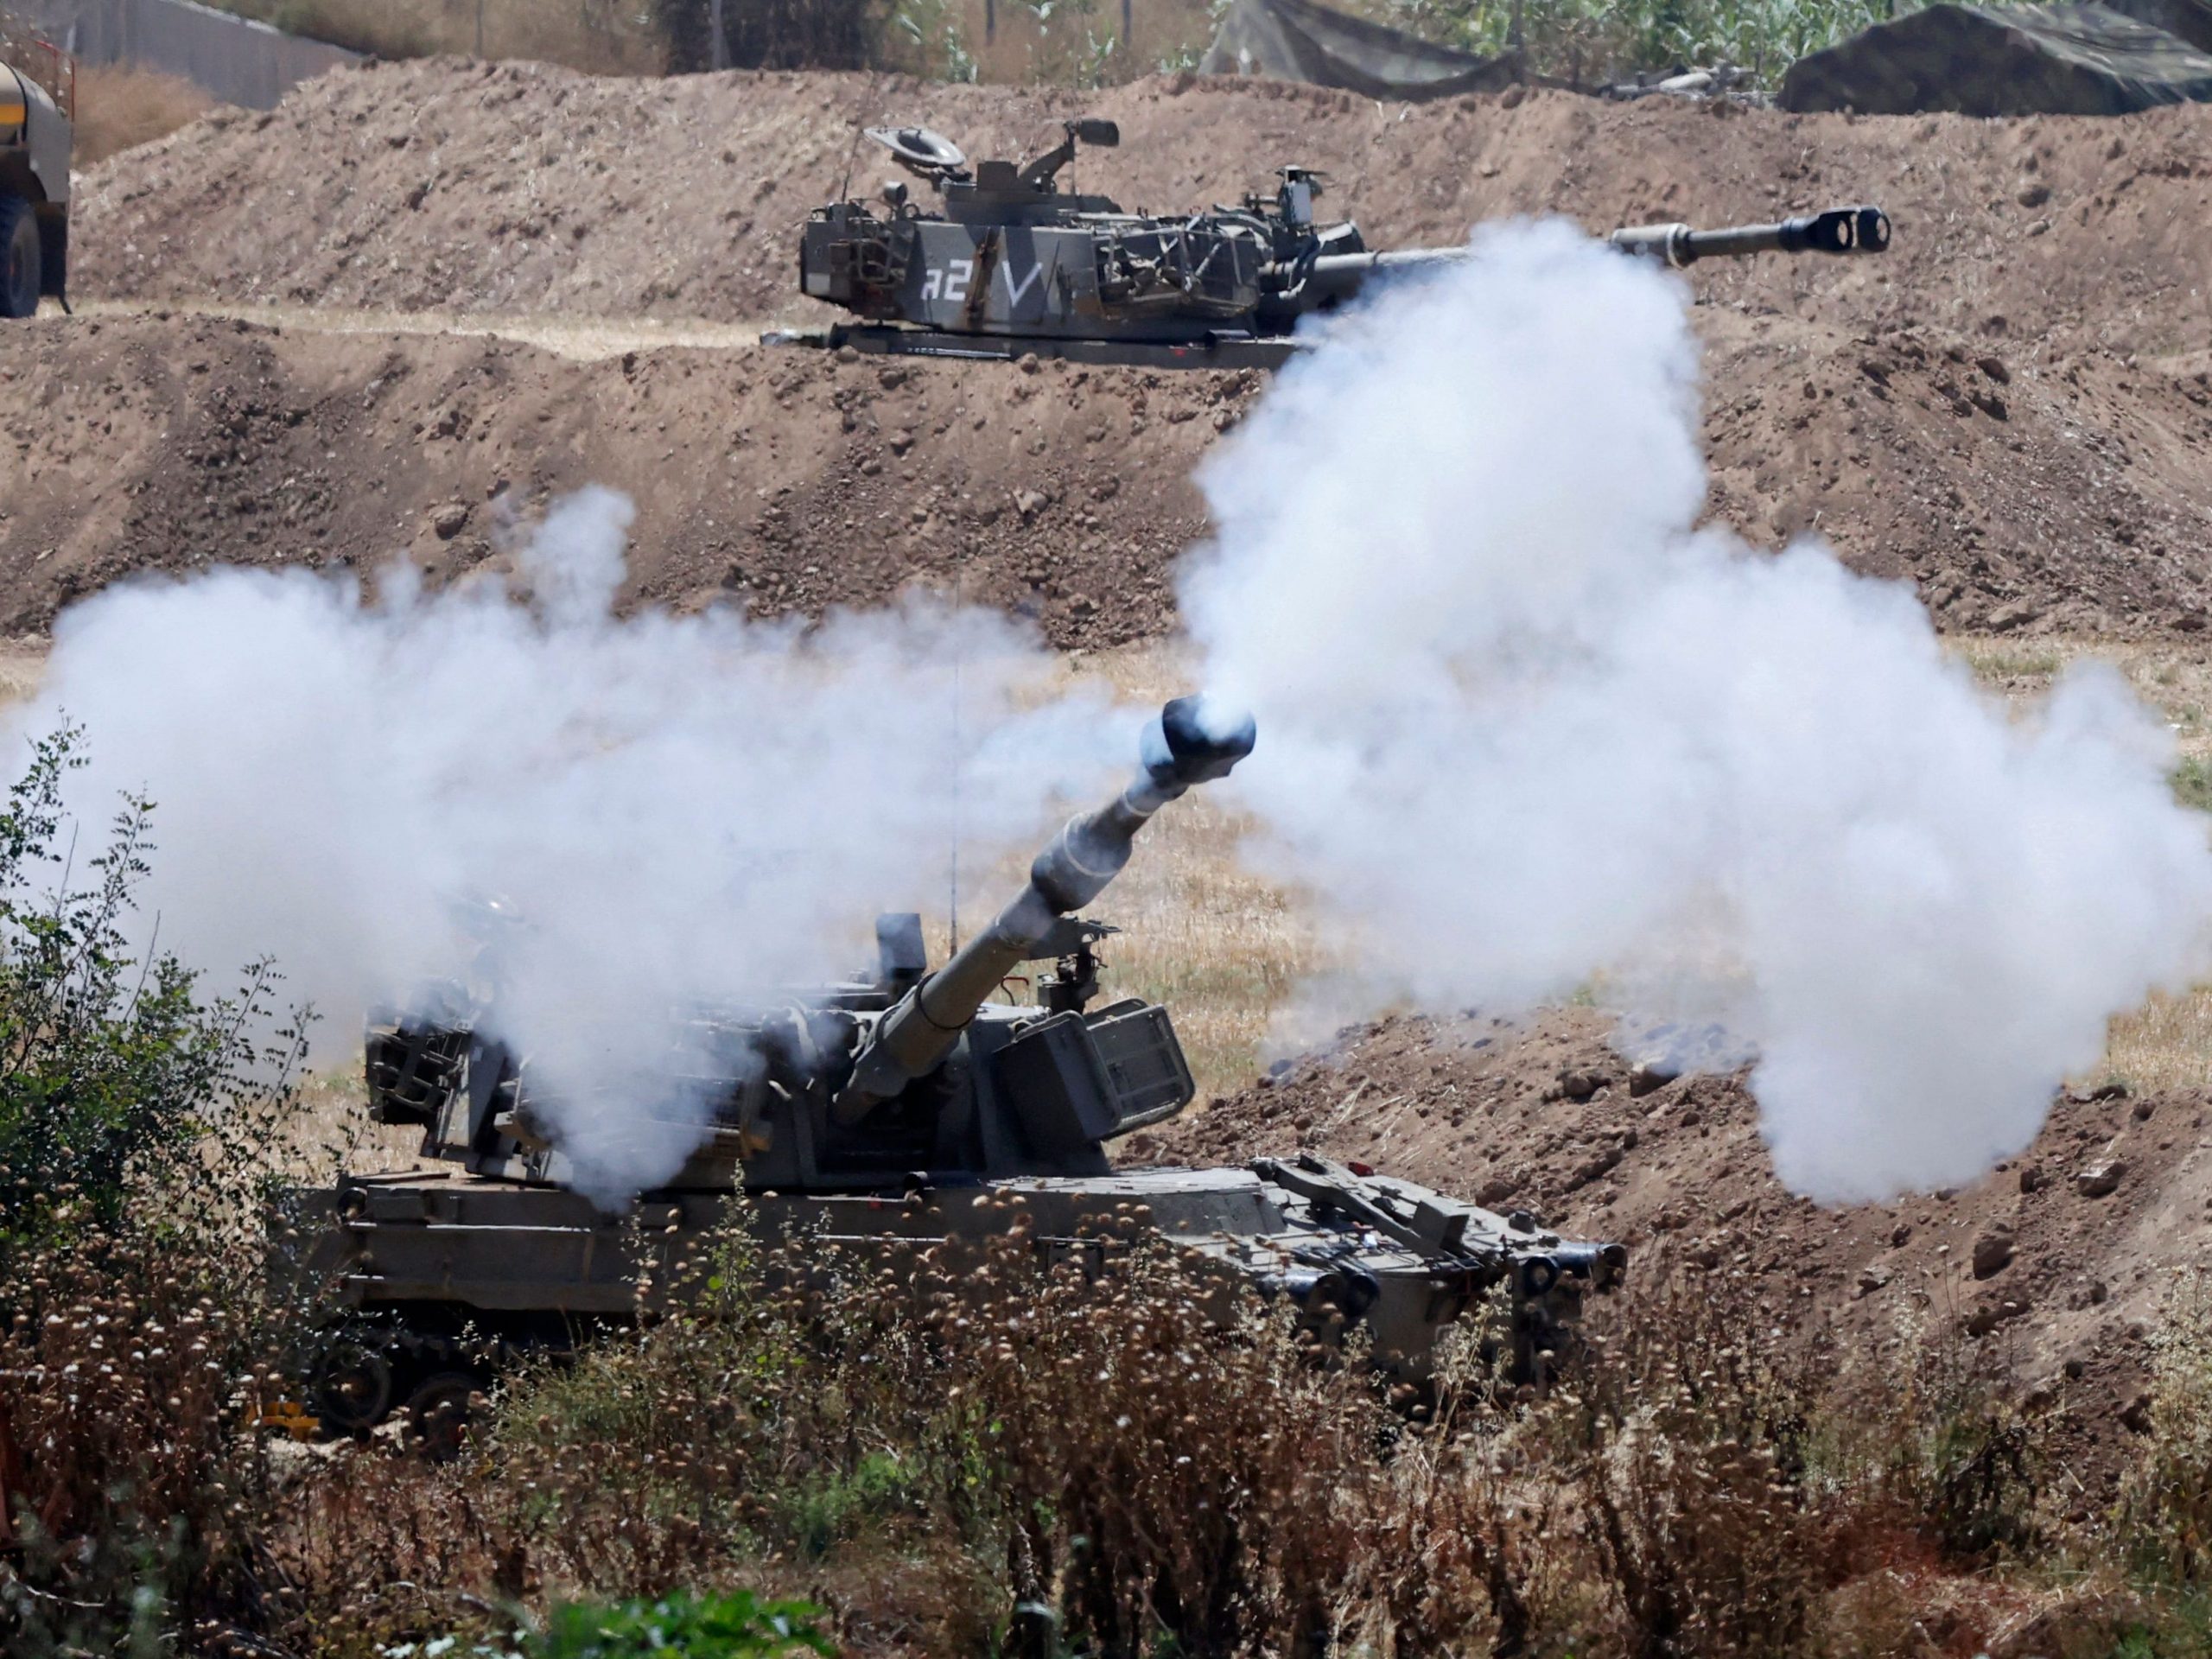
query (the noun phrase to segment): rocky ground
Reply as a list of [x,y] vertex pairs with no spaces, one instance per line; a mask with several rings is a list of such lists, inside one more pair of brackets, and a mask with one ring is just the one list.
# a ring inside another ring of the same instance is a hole
[[1744,1324],[1809,1347],[1846,1375],[1911,1366],[1934,1343],[1948,1364],[1994,1376],[2027,1409],[2051,1413],[2062,1484],[2087,1508],[2101,1502],[2127,1434],[2145,1429],[2147,1342],[2177,1267],[2202,1264],[2212,1205],[2212,1138],[2203,1090],[2134,1096],[2117,1085],[2063,1096],[2035,1145],[1970,1187],[1910,1197],[1892,1205],[1827,1209],[1789,1194],[1775,1179],[1743,1073],[1661,1079],[1617,1052],[1611,1022],[1592,1011],[1562,1010],[1528,1021],[1395,1020],[1349,1033],[1336,1052],[1290,1065],[1131,1149],[1133,1158],[1217,1161],[1307,1148],[1537,1217],[1566,1235],[1628,1243],[1644,1273],[1688,1273],[1737,1310]]
[[[639,598],[692,606],[738,592],[770,611],[873,600],[911,576],[1033,612],[1057,642],[1113,643],[1170,626],[1173,558],[1203,527],[1190,468],[1257,389],[1254,378],[992,365],[842,364],[778,348],[645,346],[592,357],[423,327],[433,320],[820,321],[791,291],[794,238],[809,207],[886,171],[857,120],[925,119],[984,154],[1035,147],[1079,104],[1065,94],[850,78],[742,75],[607,81],[531,66],[426,61],[346,71],[303,87],[272,115],[223,111],[92,171],[80,193],[77,283],[108,315],[44,321],[1,339],[0,626],[39,629],[68,596],[125,571],[224,558],[372,565],[407,552],[442,576],[495,556],[486,505],[505,488],[510,509],[587,477],[630,488],[642,502]],[[2212,111],[2194,106],[2117,121],[1862,119],[1507,93],[1388,109],[1314,89],[1181,77],[1139,82],[1081,103],[1121,121],[1123,147],[1079,162],[1083,187],[1165,209],[1236,197],[1291,158],[1331,170],[1331,205],[1387,245],[1449,243],[1487,214],[1561,211],[1594,226],[1661,217],[1734,220],[1872,196],[1894,215],[1897,246],[1885,259],[1698,267],[1715,515],[1764,546],[1815,529],[1859,569],[1911,580],[1948,627],[2142,634],[2199,628],[2212,601]],[[211,307],[276,320],[242,327]]]

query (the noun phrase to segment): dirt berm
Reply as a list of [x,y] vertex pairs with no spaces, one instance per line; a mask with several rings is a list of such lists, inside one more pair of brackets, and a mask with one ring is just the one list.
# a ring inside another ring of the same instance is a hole
[[1851,266],[1782,261],[1742,273],[1700,273],[1712,295],[1863,333],[1910,324],[1976,334],[1996,326],[2032,359],[2049,343],[2158,354],[2212,344],[2212,109],[2188,105],[2117,121],[1792,116],[1649,100],[1616,105],[1562,93],[1479,95],[1408,107],[1275,82],[1176,76],[1083,95],[855,77],[729,74],[661,80],[597,79],[534,66],[429,61],[342,71],[302,87],[276,113],[221,115],[95,174],[79,200],[79,283],[99,295],[269,300],[377,308],[435,308],[750,319],[794,314],[795,234],[810,208],[851,188],[868,195],[896,168],[855,129],[884,119],[930,124],[978,156],[1036,154],[1078,110],[1116,118],[1123,143],[1078,159],[1077,181],[1131,207],[1173,213],[1273,187],[1272,170],[1291,161],[1327,171],[1326,207],[1355,216],[1377,246],[1458,244],[1475,220],[1514,213],[1562,212],[1596,229],[1655,219],[1761,219],[1782,209],[1878,199],[1896,219],[1899,245],[1888,260]]
[[[885,170],[853,128],[879,116],[928,120],[982,153],[1032,147],[1079,103],[1065,95],[831,76],[598,80],[542,67],[432,62],[350,70],[303,87],[273,116],[221,115],[94,171],[80,196],[81,291],[155,303],[300,306],[276,331],[183,315],[45,321],[0,341],[10,415],[0,457],[0,624],[35,629],[67,597],[129,570],[228,560],[372,563],[409,550],[440,575],[496,557],[491,525],[554,490],[599,480],[639,496],[638,595],[686,606],[741,592],[764,610],[875,601],[913,575],[1037,614],[1058,642],[1109,643],[1167,626],[1173,556],[1204,531],[1191,467],[1258,389],[1253,378],[977,365],[894,367],[763,348],[641,350],[587,362],[499,341],[404,332],[327,308],[804,321],[790,291],[797,226],[853,166],[856,189]],[[2212,111],[2165,111],[2122,122],[1866,120],[1490,96],[1389,111],[1315,89],[1175,78],[1082,101],[1121,120],[1124,147],[1078,162],[1083,186],[1166,209],[1236,196],[1292,158],[1332,170],[1331,201],[1388,245],[1454,241],[1480,215],[1556,208],[1596,226],[1663,216],[1718,221],[1872,195],[1896,215],[1898,246],[1885,260],[1698,268],[1715,514],[1765,546],[1815,527],[1859,569],[1913,580],[1948,626],[2130,631],[2201,627],[2212,599],[2212,337],[2201,273],[2212,256]]]
[[1567,1009],[1527,1021],[1395,1020],[1345,1034],[1332,1057],[1308,1058],[1147,1139],[1130,1158],[1228,1161],[1306,1147],[1535,1216],[1567,1235],[1628,1243],[1642,1274],[1687,1274],[1730,1308],[1746,1331],[1793,1338],[1849,1381],[1948,1353],[1949,1365],[1991,1378],[2031,1414],[2049,1414],[2063,1500],[2087,1510],[2103,1503],[2128,1435],[2145,1430],[2149,1341],[2177,1267],[2199,1265],[2212,1193],[2212,1141],[2204,1094],[2063,1096],[2034,1146],[1970,1187],[1828,1211],[1786,1193],[1776,1179],[1743,1074],[1684,1077],[1646,1090],[1595,1013]]
[[[442,578],[498,557],[496,525],[552,493],[597,480],[632,491],[640,505],[632,596],[683,607],[741,594],[762,611],[873,603],[916,577],[1036,616],[1058,643],[1109,643],[1161,630],[1172,613],[1171,565],[1205,527],[1192,467],[1260,388],[1259,376],[849,361],[798,350],[663,350],[586,363],[495,339],[336,333],[161,315],[43,322],[10,332],[0,372],[13,414],[0,444],[0,626],[38,629],[66,600],[130,571],[225,563],[376,565],[403,551]],[[1712,312],[1717,372],[1707,420],[1717,513],[1764,542],[1816,524],[1859,568],[1911,578],[1952,622],[2100,626],[2202,617],[2212,498],[2204,388],[2099,359],[2033,380],[1928,330],[1863,346],[1837,330]]]
[[[1261,388],[1260,376],[881,361],[790,350],[666,349],[584,363],[497,339],[348,333],[156,315],[44,321],[10,331],[0,369],[11,414],[0,442],[0,627],[40,629],[63,601],[130,571],[227,563],[375,565],[405,552],[441,579],[498,558],[496,526],[556,492],[596,480],[632,491],[640,505],[631,597],[684,607],[739,595],[764,612],[873,603],[915,578],[1037,617],[1058,643],[1109,643],[1160,631],[1171,618],[1173,561],[1205,530],[1192,467]],[[1840,330],[1708,309],[1713,511],[1763,543],[1815,526],[1859,569],[1910,579],[1953,626],[2197,626],[2212,573],[2212,429],[2203,377],[2176,379],[2094,356],[2049,377],[2013,372],[1994,350],[1919,328],[1866,345]]]

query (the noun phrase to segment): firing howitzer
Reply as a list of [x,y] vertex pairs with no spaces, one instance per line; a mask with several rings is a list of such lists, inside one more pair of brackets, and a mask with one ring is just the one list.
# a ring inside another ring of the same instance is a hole
[[[316,1361],[309,1393],[326,1430],[360,1433],[397,1409],[420,1425],[444,1423],[506,1358],[652,1313],[697,1287],[664,1268],[730,1223],[729,1195],[744,1192],[743,1226],[798,1257],[833,1243],[907,1273],[938,1253],[1016,1238],[1043,1259],[1108,1273],[1132,1232],[1175,1246],[1226,1325],[1242,1288],[1285,1300],[1313,1339],[1336,1344],[1356,1331],[1366,1363],[1416,1387],[1433,1372],[1446,1330],[1478,1308],[1506,1313],[1502,1353],[1510,1375],[1539,1383],[1573,1352],[1584,1300],[1618,1284],[1627,1258],[1620,1244],[1563,1236],[1526,1211],[1507,1214],[1306,1148],[1229,1168],[1158,1165],[1134,1133],[1171,1118],[1195,1098],[1196,1084],[1166,1007],[1127,995],[1093,1008],[1102,969],[1090,947],[1114,929],[1075,915],[1124,868],[1144,823],[1189,788],[1224,775],[1254,749],[1255,728],[1185,697],[1167,704],[1142,735],[1138,776],[1112,801],[1070,822],[1035,860],[1022,893],[932,975],[917,914],[880,918],[874,975],[715,1006],[688,1006],[641,1028],[628,1088],[590,1105],[683,1134],[690,1147],[618,1215],[582,1191],[563,1125],[563,1085],[500,1038],[496,995],[416,999],[364,1033],[372,1109],[382,1122],[420,1125],[433,1171],[359,1174],[284,1200],[304,1230],[297,1270],[331,1291],[348,1322]],[[1056,962],[1019,1003],[1007,984],[1025,963]]]

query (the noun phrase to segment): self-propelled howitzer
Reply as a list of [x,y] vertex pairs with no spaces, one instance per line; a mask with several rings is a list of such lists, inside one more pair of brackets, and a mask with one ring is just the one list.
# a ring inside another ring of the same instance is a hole
[[[1230,1168],[1116,1167],[1109,1144],[1181,1110],[1196,1091],[1166,1009],[1132,997],[1096,1007],[1101,967],[1094,948],[1115,930],[1075,915],[1115,878],[1151,817],[1190,789],[1224,775],[1255,747],[1254,726],[1186,698],[1169,703],[1144,732],[1138,775],[1114,800],[1070,822],[1034,861],[1024,891],[932,974],[915,916],[883,918],[874,975],[758,1005],[688,1014],[684,1043],[641,1033],[640,1052],[689,1055],[683,1088],[641,1058],[634,1100],[591,1103],[601,1114],[664,1115],[671,1098],[690,1102],[683,1167],[618,1215],[585,1197],[559,1127],[577,1107],[499,1037],[496,971],[424,1004],[436,1010],[372,1021],[365,1049],[372,1109],[381,1121],[422,1125],[423,1166],[402,1174],[351,1176],[306,1203],[320,1240],[310,1258],[357,1316],[322,1362],[315,1406],[329,1427],[356,1431],[404,1402],[416,1419],[447,1422],[502,1357],[518,1348],[565,1344],[590,1325],[652,1315],[682,1280],[669,1266],[744,1191],[747,1227],[803,1253],[814,1239],[909,1261],[931,1246],[979,1245],[1007,1236],[1017,1207],[1025,1239],[1045,1259],[1110,1262],[1100,1237],[1131,1220],[1185,1250],[1227,1295],[1240,1283],[1291,1300],[1312,1330],[1335,1338],[1359,1326],[1376,1366],[1409,1382],[1426,1375],[1441,1332],[1494,1290],[1510,1305],[1515,1362],[1533,1373],[1560,1347],[1588,1288],[1613,1283],[1625,1258],[1619,1247],[1565,1241],[1526,1214],[1503,1216],[1422,1187],[1301,1153]],[[1013,1001],[1005,986],[1025,963],[1043,962],[1032,1002]]]
[[[1062,143],[1025,165],[994,159],[973,166],[949,139],[922,127],[872,129],[868,135],[937,194],[935,209],[915,201],[904,181],[887,184],[877,203],[849,200],[815,209],[803,233],[798,271],[803,293],[854,314],[858,321],[772,335],[775,340],[895,354],[1007,359],[1030,353],[1087,362],[1194,367],[1278,366],[1313,338],[1297,332],[1301,320],[1343,304],[1378,278],[1459,263],[1467,249],[1369,250],[1356,224],[1315,220],[1325,175],[1307,168],[1284,166],[1272,196],[1249,195],[1241,205],[1171,216],[1125,212],[1113,199],[1059,188],[1058,178],[1082,144],[1111,148],[1120,138],[1112,121],[1069,121]],[[1677,223],[1621,229],[1606,238],[1615,248],[1681,268],[1699,259],[1774,252],[1878,253],[1888,247],[1890,224],[1878,207],[1853,206],[1767,224],[1699,231]]]

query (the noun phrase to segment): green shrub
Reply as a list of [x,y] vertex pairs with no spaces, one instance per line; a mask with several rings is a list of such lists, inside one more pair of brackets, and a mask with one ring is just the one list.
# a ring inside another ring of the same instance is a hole
[[545,1632],[528,1643],[533,1659],[632,1659],[635,1656],[665,1654],[675,1659],[753,1659],[804,1652],[834,1656],[838,1649],[817,1628],[822,1610],[799,1600],[762,1603],[751,1592],[742,1591],[706,1597],[677,1595],[653,1601],[635,1600],[608,1605],[581,1604],[563,1606],[555,1612]]
[[[205,1134],[262,1121],[298,1055],[297,1031],[289,1027],[264,1044],[276,976],[266,963],[251,969],[239,995],[202,1001],[196,977],[171,953],[137,958],[125,936],[136,886],[147,872],[151,803],[130,798],[114,819],[107,848],[86,861],[79,881],[75,841],[62,809],[62,779],[81,762],[73,730],[41,741],[0,812],[0,1287],[22,1287],[6,1270],[11,1257],[46,1240],[102,1237],[125,1222],[131,1177],[158,1179],[181,1173],[180,1154]],[[275,1087],[253,1080],[266,1062],[275,1065]]]
[[1794,60],[1916,6],[1912,0],[1367,0],[1357,8],[1382,21],[1436,41],[1487,54],[1504,53],[1518,38],[1533,72],[1590,86],[1643,72],[1731,63],[1771,86]]
[[128,941],[135,889],[147,870],[150,804],[127,799],[103,851],[85,860],[72,838],[61,785],[80,760],[73,730],[40,741],[0,813],[0,1470],[16,1554],[0,1581],[0,1646],[12,1656],[113,1648],[157,1651],[241,1558],[242,1501],[261,1471],[236,1430],[260,1402],[256,1367],[283,1317],[261,1294],[261,1206],[302,1050],[298,1021],[279,1022],[271,1001],[277,978],[266,965],[253,969],[238,995],[203,1000],[198,981],[173,954],[137,955]]
[[2183,804],[2199,810],[2212,810],[2212,761],[2202,756],[2192,756],[2184,759],[2175,766],[2171,775],[2171,786],[2177,798]]

